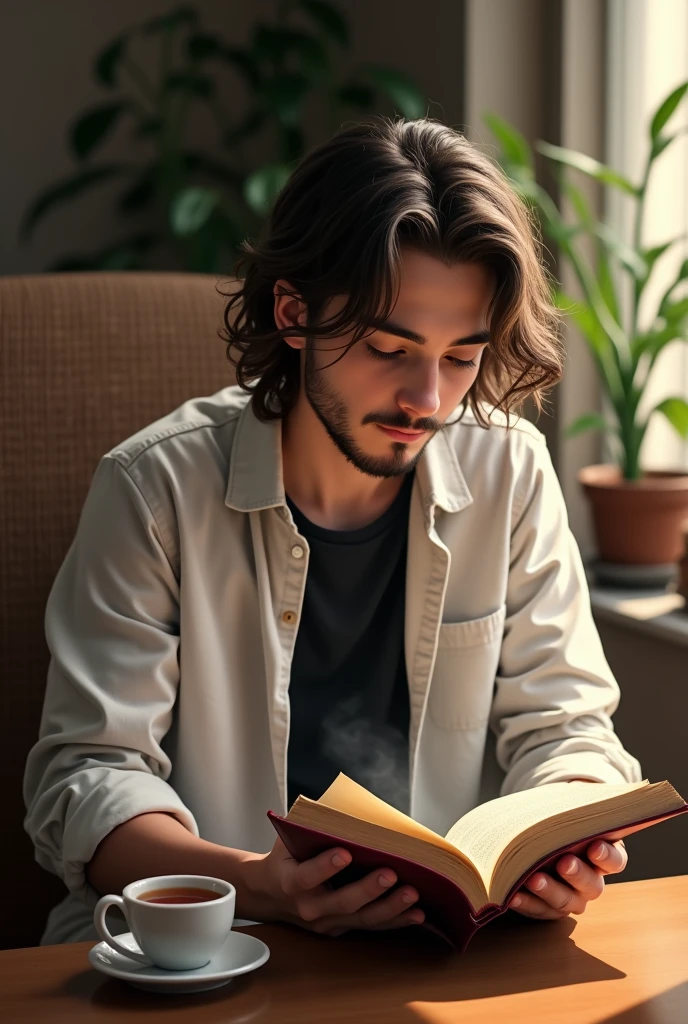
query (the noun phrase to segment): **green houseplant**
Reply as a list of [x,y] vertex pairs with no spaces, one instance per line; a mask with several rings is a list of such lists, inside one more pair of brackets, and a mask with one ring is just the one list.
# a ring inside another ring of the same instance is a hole
[[[590,412],[572,423],[567,432],[570,437],[589,429],[611,434],[615,464],[585,467],[578,476],[591,502],[600,558],[603,562],[660,566],[677,561],[682,549],[681,523],[688,514],[688,474],[642,471],[641,450],[651,417],[662,414],[683,439],[688,438],[688,395],[668,396],[648,412],[640,409],[660,353],[671,343],[688,340],[688,297],[683,286],[688,280],[688,258],[683,261],[676,276],[645,323],[640,322],[640,301],[660,257],[685,238],[685,234],[650,248],[643,243],[643,215],[654,163],[683,130],[670,133],[666,126],[688,91],[688,81],[672,91],[655,110],[649,125],[648,152],[641,181],[637,183],[587,155],[538,140],[534,147],[553,164],[561,199],[568,199],[573,216],[568,218],[550,194],[535,179],[533,151],[524,137],[494,113],[484,117],[500,146],[499,161],[516,188],[538,217],[543,233],[573,269],[583,301],[576,301],[557,288],[552,296],[557,308],[574,319],[592,354],[610,413]],[[619,190],[635,204],[633,239],[630,245],[616,235],[609,226],[595,218],[581,189],[571,179],[571,168],[590,176],[607,188]],[[622,310],[617,283],[621,274],[631,277],[631,309]],[[592,240],[593,259],[584,258],[580,243],[584,236]]]
[[[323,132],[333,132],[343,120],[390,105],[404,117],[423,117],[428,103],[414,83],[399,71],[371,64],[350,66],[351,34],[349,21],[338,7],[323,0],[280,0],[270,23],[258,21],[246,45],[231,44],[217,34],[201,30],[195,7],[187,4],[124,31],[102,49],[93,62],[95,80],[109,95],[105,101],[75,117],[69,129],[69,144],[78,169],[37,196],[24,215],[19,237],[26,242],[38,223],[53,210],[110,181],[123,183],[115,208],[123,226],[123,236],[93,254],[71,253],[46,269],[53,271],[151,268],[158,245],[172,246],[181,269],[198,272],[228,273],[243,238],[256,233],[293,165],[318,138],[307,138],[306,125],[320,122]],[[95,152],[109,140],[115,129],[128,130],[141,161],[94,162]],[[197,106],[213,119],[218,137],[212,152],[202,152],[187,141]],[[158,49],[157,58],[137,59],[137,47]],[[141,230],[142,215],[154,224],[153,230]],[[148,77],[152,67],[157,67],[157,78]]]

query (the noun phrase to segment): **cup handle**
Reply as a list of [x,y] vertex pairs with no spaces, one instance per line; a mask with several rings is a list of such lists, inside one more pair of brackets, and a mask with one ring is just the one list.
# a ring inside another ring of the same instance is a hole
[[119,953],[144,965],[151,966],[154,962],[143,953],[132,950],[123,945],[118,939],[111,934],[106,923],[106,913],[111,906],[117,905],[124,915],[131,930],[131,927],[126,912],[124,900],[120,896],[114,895],[105,895],[98,901],[94,913],[94,921],[96,929],[101,938]]

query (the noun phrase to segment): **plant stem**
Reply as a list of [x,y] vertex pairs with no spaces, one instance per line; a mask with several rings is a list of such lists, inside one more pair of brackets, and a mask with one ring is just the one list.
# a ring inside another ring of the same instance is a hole
[[[633,247],[637,253],[641,253],[642,226],[646,194],[652,165],[652,154],[650,150],[639,191],[633,235]],[[631,342],[635,340],[638,328],[638,322],[639,304],[643,286],[638,279],[634,277],[634,283],[632,307],[630,336]]]

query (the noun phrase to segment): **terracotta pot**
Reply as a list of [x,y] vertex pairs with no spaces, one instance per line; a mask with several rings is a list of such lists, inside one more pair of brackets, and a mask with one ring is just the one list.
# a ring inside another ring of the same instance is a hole
[[637,481],[625,481],[618,466],[604,464],[585,467],[578,472],[578,480],[591,503],[599,556],[602,561],[634,565],[657,565],[678,562],[683,552],[682,529],[688,517],[688,474],[657,471],[650,471]]

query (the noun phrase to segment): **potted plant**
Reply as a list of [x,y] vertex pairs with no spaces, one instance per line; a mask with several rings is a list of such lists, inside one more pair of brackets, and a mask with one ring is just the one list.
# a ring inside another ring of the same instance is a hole
[[[499,160],[514,186],[538,217],[544,235],[556,244],[562,257],[571,264],[583,298],[579,303],[557,288],[552,298],[557,308],[574,319],[590,349],[609,407],[608,415],[594,411],[579,418],[566,430],[569,437],[591,429],[611,435],[615,463],[583,467],[578,477],[591,504],[599,557],[605,567],[636,566],[636,577],[669,574],[682,552],[682,523],[688,516],[688,473],[642,470],[641,453],[651,417],[662,414],[683,439],[688,438],[688,395],[668,396],[644,414],[639,410],[660,354],[671,342],[688,340],[688,297],[683,286],[688,279],[688,259],[684,260],[678,273],[645,323],[639,323],[640,301],[657,263],[684,235],[649,248],[642,242],[643,214],[654,163],[681,132],[668,133],[665,127],[688,91],[688,80],[670,93],[654,112],[649,127],[649,146],[641,182],[637,183],[585,154],[537,140],[535,148],[553,163],[561,197],[569,199],[574,217],[567,220],[550,194],[535,181],[533,153],[523,135],[492,113],[484,118],[501,146]],[[583,172],[610,188],[619,190],[635,203],[635,220],[632,244],[624,242],[604,223],[595,218],[583,193],[570,179],[570,168]],[[630,276],[632,297],[629,310],[622,310],[618,288],[618,273]],[[594,257],[586,261],[580,250],[580,238],[592,238]]]
[[[314,109],[331,133],[345,120],[391,107],[409,119],[424,116],[428,99],[406,74],[390,67],[352,62],[352,36],[349,18],[340,7],[324,0],[275,0],[272,19],[258,18],[247,42],[241,45],[203,29],[196,8],[188,3],[126,29],[106,44],[93,60],[94,79],[105,92],[103,100],[75,117],[69,128],[69,146],[77,167],[72,174],[42,191],[27,208],[20,229],[20,241],[28,241],[37,224],[55,209],[106,183],[121,182],[122,190],[115,203],[123,234],[94,253],[70,252],[47,268],[51,271],[156,269],[160,245],[172,249],[181,270],[223,274],[236,258],[243,238],[257,234],[276,196],[299,158],[320,139],[308,130]],[[129,161],[93,160],[116,129],[128,131],[140,158]],[[213,147],[206,152],[191,143],[188,136],[198,113],[213,120],[218,131]]]

